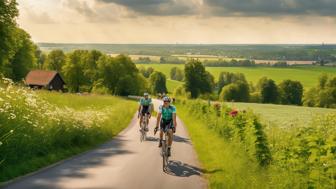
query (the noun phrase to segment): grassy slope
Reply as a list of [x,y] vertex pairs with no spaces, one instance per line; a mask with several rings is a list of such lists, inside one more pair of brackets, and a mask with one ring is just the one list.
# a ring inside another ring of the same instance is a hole
[[[324,73],[328,73],[328,74],[336,76],[336,67],[314,67],[306,66],[308,67],[284,68],[274,68],[258,67],[254,68],[240,67],[207,67],[206,69],[214,75],[217,80],[219,73],[223,71],[244,73],[248,81],[253,81],[251,82],[256,83],[261,77],[265,76],[270,78],[278,82],[282,82],[280,81],[287,79],[296,80],[301,81],[305,88],[309,88],[314,86],[317,84],[317,80],[320,75]],[[183,69],[185,65],[163,64],[147,64],[142,66],[152,67],[156,70],[160,71],[169,76],[170,69],[175,66]]]
[[252,109],[256,113],[260,115],[264,122],[278,125],[279,126],[287,126],[291,124],[300,125],[304,124],[308,124],[311,120],[313,116],[321,115],[329,113],[336,113],[336,109],[317,108],[305,107],[295,106],[281,105],[267,104],[245,103],[227,103],[227,105],[233,108],[236,108],[240,110],[247,109]]
[[115,136],[128,125],[133,116],[137,106],[136,102],[117,97],[92,95],[93,96],[79,96],[75,94],[65,94],[45,92],[42,91],[37,94],[49,103],[53,104],[62,109],[68,107],[80,112],[83,111],[91,111],[106,112],[106,108],[108,108],[108,117],[104,125],[101,126],[103,131],[106,136],[104,137],[103,136],[87,145],[73,146],[70,148],[54,151],[46,156],[37,157],[25,160],[14,165],[6,165],[6,161],[1,168],[0,177],[0,183],[18,176],[23,175],[61,160],[83,152],[93,148],[109,139],[105,137],[108,136]]
[[167,86],[169,93],[173,93],[175,89],[176,88],[183,85],[183,82],[178,81],[169,79],[167,81]]

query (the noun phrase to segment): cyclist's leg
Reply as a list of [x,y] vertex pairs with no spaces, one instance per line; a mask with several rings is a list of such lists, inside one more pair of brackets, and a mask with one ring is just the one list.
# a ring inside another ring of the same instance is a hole
[[168,126],[169,126],[168,135],[168,143],[169,147],[171,147],[173,142],[173,121],[171,121]]

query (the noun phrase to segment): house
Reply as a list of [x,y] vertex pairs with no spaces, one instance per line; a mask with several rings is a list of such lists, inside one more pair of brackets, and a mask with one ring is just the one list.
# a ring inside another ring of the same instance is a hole
[[34,70],[28,73],[25,79],[25,84],[34,89],[43,89],[60,91],[61,89],[63,92],[65,83],[64,81],[58,72],[54,71]]

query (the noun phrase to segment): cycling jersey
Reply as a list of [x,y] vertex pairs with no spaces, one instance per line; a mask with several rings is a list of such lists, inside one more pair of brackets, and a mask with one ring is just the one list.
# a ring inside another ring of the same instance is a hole
[[176,113],[176,107],[172,105],[169,105],[169,107],[164,107],[162,104],[159,108],[159,113],[161,113],[163,121],[164,120],[172,120],[173,118],[173,114]]
[[152,102],[151,98],[146,98],[148,99],[144,98],[141,98],[139,102],[140,105],[143,106],[149,106],[153,103]]

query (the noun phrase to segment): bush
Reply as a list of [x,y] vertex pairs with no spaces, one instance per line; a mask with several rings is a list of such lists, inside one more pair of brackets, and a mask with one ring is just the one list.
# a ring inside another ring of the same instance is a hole
[[281,104],[289,104],[298,105],[302,105],[303,88],[302,84],[298,81],[284,80],[283,82],[279,84],[280,98]]
[[260,91],[261,97],[261,102],[264,103],[277,103],[279,98],[279,93],[278,88],[274,81],[271,79],[267,79],[266,77],[259,79],[258,87]]
[[249,98],[249,87],[247,83],[242,82],[238,81],[240,82],[232,83],[230,84],[224,87],[223,87],[222,91],[220,95],[220,100],[225,101],[245,102],[248,102]]

